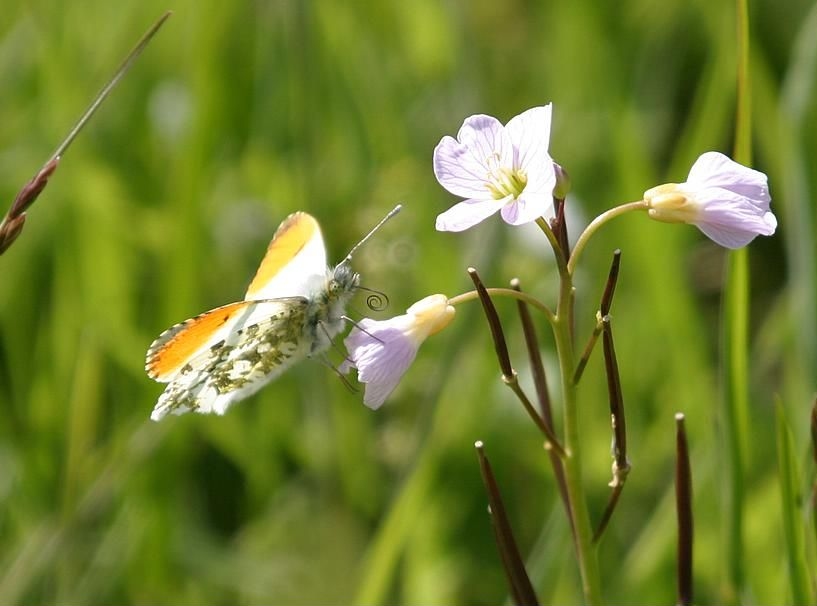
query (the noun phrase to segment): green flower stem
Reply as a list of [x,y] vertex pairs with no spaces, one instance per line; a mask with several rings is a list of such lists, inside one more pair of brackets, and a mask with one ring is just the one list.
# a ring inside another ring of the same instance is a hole
[[557,237],[547,222],[543,217],[539,217],[536,222],[547,238],[554,252],[555,257],[559,273],[562,281],[569,279],[568,265],[565,259],[565,251],[563,251]]
[[559,300],[553,326],[556,347],[560,368],[560,379],[562,388],[564,416],[564,447],[567,454],[563,460],[567,489],[575,534],[575,545],[586,605],[601,604],[600,581],[596,549],[593,543],[593,533],[585,494],[583,488],[579,438],[578,415],[576,396],[576,386],[573,380],[575,367],[573,339],[572,339],[573,289],[572,280],[569,275],[561,281]]
[[580,358],[576,369],[574,373],[573,380],[574,384],[578,385],[597,341],[603,329],[603,325],[600,314],[598,314],[596,325],[586,345]]
[[[486,288],[487,292],[492,296],[504,296],[513,298],[524,302],[541,311],[553,325],[555,319],[555,314],[543,303],[534,297],[523,292],[508,288]],[[479,296],[476,289],[456,296],[449,299],[448,303],[453,306],[469,301],[478,300]]]
[[[575,544],[586,605],[601,604],[600,581],[596,550],[593,541],[593,532],[582,481],[582,471],[580,455],[576,386],[573,380],[575,369],[575,358],[571,327],[574,301],[572,280],[566,264],[562,263],[563,274],[557,310],[555,314],[539,300],[518,290],[503,288],[489,288],[485,290],[492,296],[506,296],[525,302],[544,313],[552,325],[559,362],[564,406],[564,424],[565,428],[564,457],[565,478],[570,505],[568,515],[572,515],[575,532]],[[478,292],[474,290],[449,298],[449,304],[454,305],[478,299]],[[635,208],[632,204],[628,210]],[[556,251],[557,259],[560,251]]]
[[[564,410],[564,474],[569,502],[568,513],[572,521],[575,545],[585,603],[589,605],[601,604],[601,589],[596,547],[593,540],[593,532],[583,482],[581,463],[575,376],[577,372],[573,339],[573,322],[574,290],[572,277],[579,257],[590,238],[600,227],[613,218],[634,210],[648,210],[647,202],[641,200],[623,204],[604,212],[591,222],[580,236],[568,261],[551,227],[543,217],[536,220],[553,249],[560,277],[560,294],[555,314],[537,299],[513,289],[495,288],[486,289],[491,296],[507,296],[527,303],[544,313],[553,327],[556,348],[559,361]],[[449,299],[449,304],[454,305],[479,298],[477,291],[470,291]]]
[[536,411],[519,384],[517,376],[515,372],[510,376],[503,376],[503,381],[514,393],[520,401],[530,417],[544,435],[546,439],[544,447],[548,451],[553,452],[560,458],[564,458],[566,455],[553,430]]
[[636,210],[648,210],[647,204],[644,200],[640,200],[622,204],[606,211],[595,218],[584,230],[577,241],[572,252],[571,257],[567,264],[567,271],[572,276],[577,263],[578,258],[589,240],[596,231],[607,222],[612,219],[628,212]]

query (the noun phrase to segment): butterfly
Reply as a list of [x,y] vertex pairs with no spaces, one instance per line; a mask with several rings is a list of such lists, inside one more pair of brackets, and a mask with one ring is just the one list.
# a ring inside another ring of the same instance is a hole
[[353,253],[400,209],[399,205],[363,238],[336,267],[327,267],[325,246],[319,225],[315,218],[304,212],[296,212],[285,219],[275,232],[264,257],[242,300],[216,308],[173,326],[161,334],[147,350],[145,369],[150,378],[167,385],[152,412],[151,419],[158,421],[167,415],[189,412],[224,414],[231,405],[250,396],[299,361],[325,352],[345,326],[344,313],[346,305],[359,286],[360,276],[349,267]]

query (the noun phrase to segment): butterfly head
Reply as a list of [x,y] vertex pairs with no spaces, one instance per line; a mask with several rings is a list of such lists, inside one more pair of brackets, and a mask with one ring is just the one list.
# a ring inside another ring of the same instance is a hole
[[358,287],[360,279],[360,275],[352,269],[348,263],[344,262],[328,270],[326,275],[324,287],[317,292],[315,296],[319,303],[330,306],[337,304],[342,309],[354,293]]
[[338,265],[329,272],[327,283],[327,293],[332,297],[337,298],[341,297],[345,294],[352,294],[358,287],[360,280],[360,276],[352,269],[348,263],[344,262]]
[[328,271],[325,287],[322,295],[326,297],[325,303],[330,304],[336,301],[343,306],[359,286],[360,276],[349,266],[355,252],[382,226],[402,209],[402,205],[399,204],[391,211],[359,242],[353,247],[341,263]]

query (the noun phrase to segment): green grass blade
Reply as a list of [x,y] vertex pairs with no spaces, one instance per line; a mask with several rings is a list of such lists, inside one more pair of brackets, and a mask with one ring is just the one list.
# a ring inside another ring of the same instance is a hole
[[785,541],[785,554],[788,573],[788,582],[793,604],[806,604],[813,603],[810,593],[803,541],[805,534],[800,508],[802,500],[799,475],[790,431],[784,407],[779,399],[775,402],[776,416],[776,437],[782,512],[782,519]]
[[735,602],[743,584],[743,526],[745,493],[743,477],[746,460],[748,401],[747,387],[748,377],[747,337],[749,277],[746,250],[729,252],[726,282],[723,303],[723,343],[722,360],[724,376],[724,446],[725,450],[724,471],[728,478],[726,486],[727,493],[724,504],[726,511],[727,535],[727,593],[725,600]]
[[[743,249],[729,252],[725,289],[723,297],[723,333],[722,366],[724,374],[724,429],[725,433],[727,488],[728,494],[725,500],[727,527],[727,593],[724,597],[729,602],[737,601],[744,582],[743,558],[744,506],[745,497],[743,479],[747,453],[748,417],[748,353],[749,277],[747,251]],[[746,164],[751,163],[751,123],[748,8],[746,0],[737,0],[737,96],[736,127],[734,156],[737,161]]]

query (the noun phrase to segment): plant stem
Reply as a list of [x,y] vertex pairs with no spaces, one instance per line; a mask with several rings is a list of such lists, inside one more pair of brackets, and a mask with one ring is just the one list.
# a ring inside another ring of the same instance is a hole
[[[555,314],[544,304],[533,296],[523,292],[508,288],[486,288],[486,291],[492,296],[507,296],[524,302],[544,313],[550,322],[553,323],[555,319]],[[454,306],[464,302],[475,300],[479,298],[478,292],[474,290],[456,296],[449,299],[448,303]]]
[[634,210],[647,210],[647,205],[645,201],[641,200],[622,204],[606,211],[598,216],[587,226],[578,239],[567,264],[567,271],[572,276],[580,255],[590,238],[600,227],[613,218]]
[[543,217],[539,217],[536,222],[547,238],[553,250],[558,271],[563,282],[569,278],[569,272],[565,252],[562,248],[558,238],[551,228],[547,221]]
[[66,137],[54,152],[49,161],[57,160],[62,156],[99,107],[103,103],[110,93],[129,70],[131,66],[138,58],[167,19],[172,15],[172,11],[166,11],[146,32],[116,70],[113,76],[100,91]]
[[582,582],[585,603],[589,605],[601,604],[600,582],[596,550],[592,540],[593,533],[583,485],[579,438],[578,415],[576,396],[576,386],[573,379],[575,369],[574,346],[572,338],[573,292],[572,278],[568,275],[561,281],[559,300],[553,326],[556,348],[559,361],[564,413],[564,446],[566,455],[563,461],[570,506],[568,514],[573,516],[573,524],[575,531],[575,546]]

